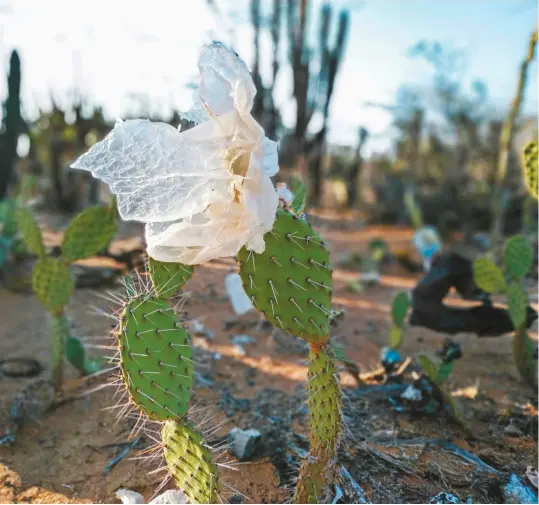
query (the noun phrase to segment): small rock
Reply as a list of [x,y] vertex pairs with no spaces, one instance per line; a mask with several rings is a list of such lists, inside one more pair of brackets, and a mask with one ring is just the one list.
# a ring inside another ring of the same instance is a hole
[[136,505],[145,503],[143,496],[139,493],[128,489],[121,489],[116,490],[116,496],[120,499],[123,504],[130,505]]
[[231,340],[233,344],[238,345],[246,345],[254,343],[256,343],[256,339],[255,338],[245,334],[241,334],[239,335],[234,335]]
[[177,504],[186,504],[188,503],[186,495],[181,491],[176,489],[174,490],[168,490],[158,496],[150,502],[150,504],[161,505],[172,504],[170,505]]
[[420,390],[409,384],[405,391],[401,394],[401,398],[406,399],[412,401],[421,401],[422,397],[422,394]]
[[247,354],[245,349],[240,345],[234,345],[234,352],[236,356],[244,357]]
[[440,492],[429,500],[428,504],[459,504],[460,500],[454,495],[450,493],[446,492]]
[[255,452],[261,440],[261,433],[255,429],[242,430],[235,427],[229,432],[229,440],[231,452],[241,461],[249,460]]
[[519,438],[524,436],[523,432],[517,427],[510,423],[504,429],[504,434],[507,436],[512,437]]

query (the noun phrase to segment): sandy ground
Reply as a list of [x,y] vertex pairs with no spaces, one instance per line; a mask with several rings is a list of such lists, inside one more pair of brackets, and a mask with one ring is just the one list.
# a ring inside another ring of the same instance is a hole
[[[385,399],[363,399],[352,377],[343,370],[341,376],[347,399],[344,410],[348,430],[340,459],[374,502],[423,502],[441,490],[451,492],[465,500],[470,496],[474,503],[502,502],[501,477],[479,472],[474,466],[423,443],[409,445],[401,442],[420,439],[448,440],[474,454],[506,476],[511,472],[525,478],[526,467],[537,462],[537,402],[534,393],[520,382],[511,357],[511,335],[483,340],[464,333],[456,337],[464,353],[446,387],[461,399],[474,436],[468,435],[445,415],[426,416],[396,413]],[[300,458],[290,447],[306,448],[307,420],[305,405],[306,349],[301,341],[261,324],[255,312],[236,319],[224,292],[224,275],[235,268],[232,261],[217,261],[198,269],[189,284],[182,311],[214,332],[215,338],[195,337],[199,378],[194,396],[200,419],[214,429],[209,440],[218,444],[234,426],[259,428],[264,438],[252,461],[238,464],[232,455],[225,453],[221,460],[230,462],[231,468],[222,469],[222,499],[234,502],[271,503],[289,501]],[[163,472],[152,473],[161,463],[137,458],[137,450],[150,446],[151,439],[142,435],[136,448],[104,475],[108,463],[126,448],[135,420],[131,417],[118,418],[113,388],[102,388],[104,377],[83,381],[69,368],[66,395],[80,395],[22,426],[12,447],[0,447],[0,503],[32,503],[119,502],[114,493],[119,488],[134,489],[149,499],[163,479]],[[346,291],[346,282],[358,274],[338,267],[334,271],[334,307],[344,307],[344,317],[332,334],[364,375],[379,366],[379,349],[388,343],[389,303],[395,291],[413,288],[418,278],[395,265],[384,267],[380,285],[357,294]],[[47,367],[49,350],[48,315],[32,294],[15,294],[0,287],[0,357],[34,357]],[[358,230],[332,221],[318,219],[320,232],[330,246],[334,263],[347,252],[364,252],[370,239],[382,236],[394,248],[410,248],[411,229],[375,227]],[[96,308],[109,312],[111,304],[104,298],[107,289],[120,293],[120,286],[100,290],[80,289],[75,292],[68,310],[78,334],[89,345],[107,344],[105,337],[115,321],[94,313]],[[408,327],[400,354],[405,356],[440,348],[445,336],[426,329]],[[0,393],[4,416],[11,399],[36,379],[1,378]],[[256,339],[256,343],[244,346],[245,356],[230,340],[236,334],[248,334]],[[47,378],[47,369],[38,378]]]

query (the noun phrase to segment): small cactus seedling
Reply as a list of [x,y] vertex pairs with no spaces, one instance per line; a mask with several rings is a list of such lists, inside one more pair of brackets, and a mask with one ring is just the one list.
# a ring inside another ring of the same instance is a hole
[[509,312],[515,331],[513,342],[513,356],[519,373],[533,388],[537,389],[537,362],[535,346],[527,331],[528,307],[528,297],[521,285],[522,280],[531,268],[533,260],[533,250],[525,237],[518,235],[510,238],[505,242],[503,253],[503,270],[496,265],[489,257],[477,258],[473,265],[474,279],[477,286],[488,293],[506,293]]
[[63,377],[63,364],[65,356],[81,373],[89,373],[96,370],[98,362],[86,359],[83,345],[71,333],[65,310],[74,287],[69,268],[71,262],[97,254],[113,237],[116,229],[114,209],[110,207],[88,208],[73,219],[65,232],[62,247],[62,255],[58,258],[46,256],[40,229],[31,212],[25,208],[16,209],[17,226],[27,249],[38,257],[32,276],[32,284],[34,292],[52,316],[51,347],[51,366],[53,381],[57,391],[61,388]]
[[404,326],[410,303],[408,294],[405,292],[399,292],[393,297],[391,305],[391,311],[392,327],[390,328],[389,343],[389,348],[396,350],[400,347],[402,341]]

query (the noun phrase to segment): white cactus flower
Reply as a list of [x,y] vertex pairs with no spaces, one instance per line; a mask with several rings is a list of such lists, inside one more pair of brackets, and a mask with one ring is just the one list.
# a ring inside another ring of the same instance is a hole
[[123,219],[145,222],[148,254],[157,260],[194,265],[220,257],[233,256],[244,246],[260,254],[266,247],[262,236],[273,227],[278,203],[278,195],[270,178],[278,172],[277,144],[265,137],[264,130],[250,114],[256,90],[246,65],[237,55],[217,42],[203,48],[199,61],[200,85],[196,91],[194,109],[185,116],[199,124],[183,133],[168,124],[143,120],[130,120],[118,123],[107,137],[93,146],[71,166],[86,170],[106,183],[117,197],[119,213]]

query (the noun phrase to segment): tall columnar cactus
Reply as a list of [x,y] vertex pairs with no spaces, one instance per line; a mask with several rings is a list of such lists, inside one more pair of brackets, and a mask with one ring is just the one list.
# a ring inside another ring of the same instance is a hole
[[9,72],[7,82],[8,93],[6,101],[4,103],[3,133],[0,137],[0,199],[6,195],[13,174],[15,161],[17,157],[17,147],[18,137],[23,129],[23,122],[21,114],[20,87],[21,89],[21,63],[17,51],[13,51],[11,55]]
[[536,201],[538,198],[538,187],[539,183],[538,172],[538,146],[536,140],[527,144],[523,151],[524,180],[529,192],[534,198]]
[[66,357],[81,373],[92,373],[99,365],[94,361],[86,358],[84,348],[78,339],[72,335],[69,323],[64,312],[74,287],[68,266],[74,261],[95,255],[107,245],[116,232],[114,207],[92,207],[87,209],[73,219],[64,233],[61,256],[56,258],[47,256],[45,250],[40,229],[31,212],[26,208],[17,208],[17,226],[27,249],[39,258],[33,268],[32,283],[34,292],[52,316],[51,331],[51,362],[52,380],[57,391],[61,388],[63,381],[63,364]]
[[505,242],[503,253],[503,270],[496,265],[489,257],[478,258],[473,264],[474,279],[477,286],[486,292],[491,294],[506,293],[510,318],[515,329],[513,340],[513,356],[519,373],[533,388],[537,389],[537,361],[535,344],[528,334],[527,330],[528,308],[528,297],[521,285],[522,280],[528,272],[533,262],[533,249],[525,237],[518,235],[512,237]]
[[206,446],[202,436],[195,428],[188,418],[189,403],[193,384],[193,367],[191,338],[170,307],[170,299],[176,296],[192,274],[194,268],[178,263],[163,263],[150,258],[147,268],[153,285],[140,293],[130,284],[118,327],[115,333],[119,352],[121,375],[131,401],[145,417],[162,423],[161,434],[161,444],[168,471],[178,487],[183,491],[192,503],[217,503],[218,479],[216,464],[212,460],[211,450]]
[[336,454],[342,430],[342,396],[335,366],[335,359],[328,344],[331,307],[332,275],[328,252],[319,236],[305,220],[286,210],[278,210],[273,230],[265,236],[265,251],[260,255],[243,248],[238,255],[239,270],[245,290],[256,309],[263,313],[267,320],[291,334],[300,336],[310,344],[308,401],[311,431],[311,452],[301,468],[295,499],[299,503],[317,503],[328,494],[328,487],[336,468]]

